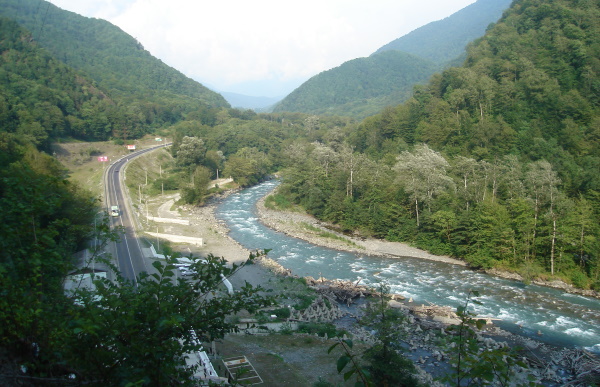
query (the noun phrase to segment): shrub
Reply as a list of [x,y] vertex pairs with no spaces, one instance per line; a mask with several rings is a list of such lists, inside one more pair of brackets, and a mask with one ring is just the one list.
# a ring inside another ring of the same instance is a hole
[[484,249],[482,250],[478,250],[475,252],[467,255],[465,258],[471,267],[478,269],[488,269],[494,266],[494,260],[490,254]]
[[329,338],[337,336],[344,333],[343,331],[338,331],[334,325],[330,323],[323,323],[309,322],[307,323],[300,323],[298,326],[298,331],[303,333],[312,334],[316,334],[322,337],[326,334]]
[[588,288],[589,282],[589,280],[586,274],[578,270],[573,270],[570,274],[570,279],[573,285],[579,288],[585,289]]
[[276,309],[270,312],[275,315],[279,318],[289,318],[291,314],[291,312],[289,308],[285,307],[284,308]]
[[293,331],[291,324],[288,322],[286,322],[282,324],[280,330],[279,328],[279,333],[283,334],[284,335],[290,335],[294,332]]
[[283,210],[288,209],[292,207],[292,204],[284,195],[280,194],[275,194],[267,197],[265,201],[265,207],[269,208],[270,209],[278,209]]
[[315,299],[317,297],[313,296],[310,296],[301,294],[296,297],[300,300],[298,304],[293,307],[297,310],[303,310],[309,307]]

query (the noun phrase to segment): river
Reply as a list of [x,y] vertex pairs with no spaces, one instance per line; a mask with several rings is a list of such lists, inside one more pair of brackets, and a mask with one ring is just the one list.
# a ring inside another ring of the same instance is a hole
[[413,298],[416,303],[426,303],[455,307],[464,302],[470,289],[479,290],[481,305],[473,305],[473,310],[481,317],[492,317],[501,319],[497,324],[504,329],[557,345],[582,347],[600,354],[600,300],[566,293],[559,290],[499,278],[469,270],[465,267],[446,263],[408,257],[404,258],[390,258],[372,257],[320,247],[275,231],[263,225],[257,217],[256,202],[276,187],[278,181],[270,181],[229,196],[217,207],[217,217],[225,221],[230,230],[230,236],[249,250],[272,249],[267,255],[297,275],[356,281],[360,278],[363,284],[375,286],[382,282],[388,283],[392,292]]

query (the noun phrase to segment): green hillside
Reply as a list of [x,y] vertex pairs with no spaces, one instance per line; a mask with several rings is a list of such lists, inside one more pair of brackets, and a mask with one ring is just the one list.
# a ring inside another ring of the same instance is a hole
[[462,54],[467,43],[483,35],[487,26],[498,19],[504,9],[508,7],[510,0],[480,0],[474,4],[450,16],[442,21],[431,23],[383,47],[370,57],[356,59],[314,76],[295,90],[274,107],[275,112],[289,111],[316,114],[343,115],[361,119],[379,112],[387,106],[392,106],[405,101],[411,96],[413,87],[417,84],[425,82],[444,65]]
[[433,252],[464,258],[474,267],[487,269],[497,267],[518,271],[526,278],[561,278],[580,286],[600,289],[600,231],[597,220],[600,216],[600,16],[600,0],[521,0],[515,2],[498,23],[469,48],[465,65],[434,76],[426,86],[416,87],[413,99],[365,120],[357,128],[346,133],[347,143],[326,142],[309,146],[291,161],[282,192],[320,218],[338,224],[342,228],[392,240],[408,241]]
[[431,62],[412,55],[396,51],[389,51],[384,53],[349,61],[336,68],[321,73],[313,77],[293,92],[277,105],[274,111],[309,112],[315,114],[338,115],[347,115],[355,117],[364,117],[376,113],[384,106],[393,105],[410,97],[414,84],[425,82],[439,68]]
[[0,42],[0,123],[3,132],[12,134],[24,142],[29,142],[41,148],[47,149],[50,140],[65,137],[73,137],[83,139],[98,139],[107,138],[119,125],[129,121],[132,134],[136,133],[136,127],[142,124],[126,114],[97,84],[55,59],[45,50],[39,47],[31,38],[31,34],[12,20],[0,18],[0,31],[2,38]]
[[16,20],[31,32],[35,41],[45,48],[57,59],[89,76],[112,95],[121,97],[128,101],[143,104],[152,102],[164,107],[179,103],[184,105],[184,109],[191,109],[193,105],[202,104],[215,107],[228,107],[227,103],[222,96],[210,90],[163,63],[148,52],[133,38],[115,26],[103,20],[88,18],[61,9],[43,0],[0,0],[0,15]]
[[375,52],[379,53],[389,50],[397,50],[409,53],[432,61],[441,65],[450,61],[464,54],[467,44],[477,38],[481,37],[491,23],[495,23],[502,15],[503,11],[509,7],[513,0],[479,0],[472,4],[444,19],[430,23],[415,30],[385,45]]

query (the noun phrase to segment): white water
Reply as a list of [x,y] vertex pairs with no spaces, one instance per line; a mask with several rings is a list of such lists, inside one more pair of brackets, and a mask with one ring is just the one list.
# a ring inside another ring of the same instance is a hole
[[360,278],[363,284],[374,285],[384,282],[391,286],[391,291],[412,298],[417,303],[431,303],[454,307],[463,304],[470,289],[480,290],[482,305],[473,305],[473,310],[481,317],[501,318],[500,326],[513,332],[538,338],[554,344],[585,347],[589,350],[600,353],[600,300],[565,293],[558,290],[502,279],[471,271],[464,267],[450,264],[407,257],[395,259],[362,256],[316,246],[271,230],[258,221],[255,207],[256,201],[272,190],[278,182],[267,182],[228,197],[217,209],[217,216],[226,222],[231,231],[230,235],[248,249],[272,249],[268,256],[300,276],[322,277],[356,281]]

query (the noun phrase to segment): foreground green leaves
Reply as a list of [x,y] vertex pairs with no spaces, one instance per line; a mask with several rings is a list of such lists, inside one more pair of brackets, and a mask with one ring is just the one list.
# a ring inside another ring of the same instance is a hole
[[66,335],[61,351],[66,357],[67,362],[81,373],[82,378],[106,385],[141,382],[142,385],[182,385],[193,384],[191,379],[196,367],[185,365],[185,354],[200,350],[200,345],[193,337],[205,342],[220,338],[237,327],[225,321],[225,316],[244,309],[252,310],[272,304],[272,299],[258,294],[262,289],[247,285],[230,294],[226,291],[221,274],[228,278],[244,265],[228,267],[224,259],[210,255],[205,259],[194,259],[191,269],[196,273],[188,278],[175,277],[175,258],[168,258],[166,262],[154,261],[153,266],[156,271],[150,274],[143,273],[139,276],[137,287],[120,277],[114,282],[99,278],[95,280],[97,290],[79,289],[74,296],[83,307],[72,310],[73,317],[67,325],[70,333]]
[[447,343],[453,367],[453,371],[440,379],[452,386],[486,386],[490,385],[509,386],[537,386],[531,376],[519,377],[519,371],[528,368],[527,364],[522,361],[518,353],[519,349],[502,346],[494,348],[484,348],[478,339],[478,331],[482,329],[487,322],[483,319],[476,319],[476,313],[469,311],[469,304],[482,305],[476,298],[481,295],[477,290],[471,290],[468,294],[464,304],[457,307],[457,315],[462,323],[456,325],[452,325],[446,330],[452,335]]

